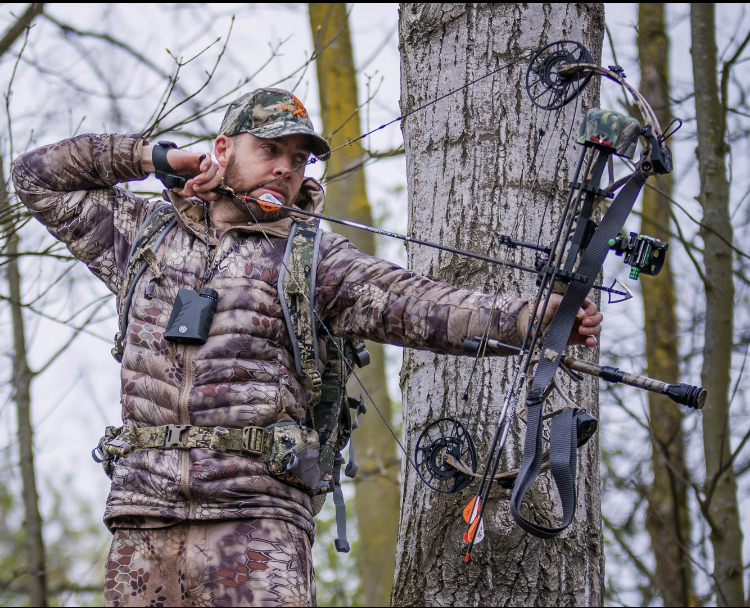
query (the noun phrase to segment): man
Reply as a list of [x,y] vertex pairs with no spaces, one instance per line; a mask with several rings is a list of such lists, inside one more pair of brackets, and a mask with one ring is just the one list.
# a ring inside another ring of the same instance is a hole
[[[188,425],[217,439],[211,448],[170,449],[143,441],[129,445],[116,464],[103,521],[115,533],[106,569],[105,598],[106,605],[313,605],[316,597],[310,546],[314,528],[310,494],[272,475],[263,459],[220,443],[220,437],[237,435],[239,429],[266,429],[298,421],[303,428],[314,388],[309,377],[296,373],[292,339],[285,322],[277,283],[293,218],[279,208],[216,193],[217,185],[258,198],[268,193],[284,204],[320,213],[324,202],[322,187],[303,173],[310,153],[325,158],[331,148],[314,130],[304,107],[293,95],[278,89],[259,89],[240,98],[229,107],[214,146],[214,157],[168,148],[165,161],[179,174],[194,176],[181,188],[166,193],[176,213],[176,225],[167,231],[133,292],[122,356],[122,407],[124,428],[141,438],[168,425]],[[491,338],[518,345],[529,321],[527,299],[501,298],[493,311],[493,298],[432,281],[360,252],[339,235],[323,232],[317,255],[314,303],[316,317],[333,335],[368,339],[461,356],[463,339],[481,334],[491,313]],[[14,163],[13,178],[18,194],[29,210],[115,293],[121,294],[129,253],[144,221],[159,204],[139,198],[115,184],[144,178],[154,171],[154,148],[139,136],[83,135],[24,154]],[[209,288],[217,292],[216,309],[205,344],[184,344],[165,337],[179,294]],[[602,317],[593,303],[586,301],[569,343],[595,345]],[[545,321],[549,321],[560,299],[555,296]]]

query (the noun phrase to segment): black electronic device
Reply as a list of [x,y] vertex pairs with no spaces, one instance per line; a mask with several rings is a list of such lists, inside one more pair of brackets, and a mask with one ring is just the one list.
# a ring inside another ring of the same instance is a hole
[[218,292],[209,288],[205,288],[199,293],[191,289],[180,289],[177,296],[165,333],[165,339],[176,343],[201,345],[206,342],[217,304]]

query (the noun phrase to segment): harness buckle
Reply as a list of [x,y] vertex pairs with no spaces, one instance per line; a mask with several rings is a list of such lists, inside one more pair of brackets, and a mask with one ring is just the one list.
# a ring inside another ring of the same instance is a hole
[[267,436],[271,435],[271,432],[262,427],[248,426],[243,428],[242,439],[242,450],[254,456],[260,456],[263,454]]
[[164,448],[171,448],[186,449],[190,446],[186,445],[183,438],[193,426],[189,425],[180,425],[170,424],[166,426],[165,431]]
[[316,370],[311,370],[307,373],[310,380],[313,391],[320,391],[322,388],[322,378],[320,373]]

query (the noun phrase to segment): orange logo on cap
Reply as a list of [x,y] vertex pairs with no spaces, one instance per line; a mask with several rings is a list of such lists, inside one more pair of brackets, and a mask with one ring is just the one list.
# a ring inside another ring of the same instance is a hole
[[293,115],[301,114],[302,118],[307,118],[307,112],[300,100],[294,95],[290,94],[290,95],[293,100],[295,104],[297,109],[293,113]]
[[293,116],[298,114],[302,116],[302,118],[307,118],[307,112],[305,108],[299,99],[295,95],[290,94],[290,96],[294,102],[294,106],[282,104],[277,105],[277,110],[282,111],[291,111]]

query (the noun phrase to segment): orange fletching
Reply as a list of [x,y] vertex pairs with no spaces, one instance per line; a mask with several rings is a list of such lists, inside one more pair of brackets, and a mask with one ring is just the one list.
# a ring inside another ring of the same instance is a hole
[[[463,518],[467,523],[471,523],[472,515],[476,517],[481,506],[481,499],[475,496],[466,506],[463,511]],[[475,502],[477,504],[476,511],[474,508]]]
[[257,199],[257,202],[260,208],[265,211],[268,212],[274,211],[279,209],[279,206],[275,204],[271,203],[269,203],[260,199]]

